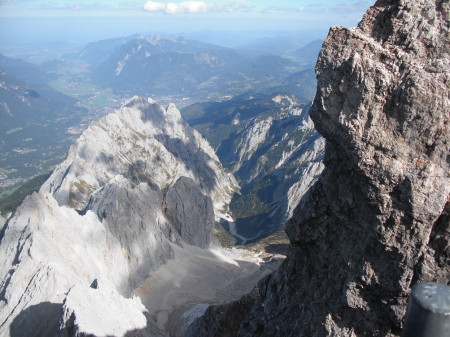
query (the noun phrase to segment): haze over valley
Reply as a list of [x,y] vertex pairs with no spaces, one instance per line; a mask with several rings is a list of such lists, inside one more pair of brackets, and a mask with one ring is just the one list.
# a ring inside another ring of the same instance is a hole
[[[1,183],[3,196],[7,196],[31,178],[48,172],[63,159],[71,144],[90,123],[119,108],[123,101],[135,95],[149,97],[162,104],[174,103],[181,108],[185,118],[205,136],[217,150],[225,167],[243,177],[240,196],[231,204],[237,221],[237,229],[232,229],[237,242],[252,241],[275,232],[288,217],[298,197],[288,205],[288,191],[302,173],[297,173],[291,183],[280,175],[280,165],[293,164],[295,158],[303,156],[302,165],[306,165],[311,160],[320,161],[321,150],[314,148],[312,155],[306,155],[308,146],[316,146],[310,133],[313,129],[307,115],[315,87],[313,67],[321,45],[321,40],[314,40],[303,45],[304,35],[296,40],[291,36],[261,39],[240,48],[231,48],[179,37],[135,34],[131,36],[90,42],[78,51],[36,64],[2,55],[0,65],[3,69],[2,106],[3,125]],[[288,133],[276,135],[277,125],[266,135],[273,122],[290,125]],[[242,213],[247,195],[251,195],[254,211]],[[12,211],[11,196],[6,200],[3,212]],[[262,167],[260,161],[267,154],[274,160]],[[262,127],[264,133],[258,136],[246,134]],[[304,144],[302,150],[295,149],[294,138]],[[281,180],[285,181],[279,193],[274,188]],[[254,144],[245,145],[248,149],[239,150],[245,140]],[[270,154],[272,147],[278,147],[277,155]],[[207,114],[199,105],[202,101],[207,107]],[[292,148],[286,152],[282,149],[289,143]],[[260,188],[261,184],[267,185],[263,191],[257,192]],[[295,131],[303,134],[302,139],[295,135]],[[250,137],[260,137],[257,143]],[[225,229],[230,230],[229,224],[224,223]],[[247,218],[242,226],[240,218]],[[227,164],[228,160],[241,163]],[[285,145],[278,144],[282,138]],[[269,48],[275,53],[266,53]],[[262,179],[261,170],[266,178]]]

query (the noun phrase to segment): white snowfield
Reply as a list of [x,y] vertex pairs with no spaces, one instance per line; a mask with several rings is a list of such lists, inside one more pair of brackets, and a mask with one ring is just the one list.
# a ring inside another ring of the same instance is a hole
[[[227,252],[220,248],[214,238],[213,222],[221,217],[231,219],[226,208],[237,185],[232,175],[224,171],[213,150],[206,141],[183,121],[178,110],[172,104],[166,109],[150,100],[134,97],[119,110],[92,124],[71,148],[66,160],[58,166],[39,192],[27,198],[6,225],[0,244],[0,336],[77,336],[81,334],[92,334],[96,336],[165,336],[167,327],[176,311],[203,302],[208,303],[233,291],[237,297],[265,273],[255,261],[247,260],[240,254]],[[177,300],[168,305],[167,297],[160,301],[154,300],[166,296],[176,296]],[[147,281],[172,279],[170,284]],[[137,297],[129,298],[134,294],[140,294],[144,304]]]

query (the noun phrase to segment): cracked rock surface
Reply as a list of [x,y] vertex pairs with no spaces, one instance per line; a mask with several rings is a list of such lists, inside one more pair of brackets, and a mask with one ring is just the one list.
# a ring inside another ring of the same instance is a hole
[[[301,200],[286,228],[293,247],[280,269],[259,283],[259,297],[236,326],[237,336],[400,336],[408,298],[412,285],[433,280],[445,284],[450,281],[449,180],[449,75],[448,26],[450,9],[448,1],[402,0],[379,0],[368,10],[357,28],[332,27],[320,53],[317,65],[318,90],[310,113],[317,129],[326,138],[325,169],[320,179]],[[205,322],[221,322],[207,317],[220,310],[206,311]],[[221,331],[216,325],[213,331]],[[217,333],[210,336],[225,336]]]

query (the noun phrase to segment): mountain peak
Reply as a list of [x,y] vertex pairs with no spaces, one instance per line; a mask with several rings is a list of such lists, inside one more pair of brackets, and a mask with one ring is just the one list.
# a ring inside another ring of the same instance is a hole
[[[22,335],[28,335],[32,331],[40,335],[55,335],[59,329],[76,329],[91,333],[102,331],[109,336],[112,327],[124,324],[120,331],[147,328],[153,324],[143,315],[144,308],[138,299],[125,299],[154,272],[171,259],[181,256],[211,255],[210,248],[218,246],[214,233],[214,223],[223,217],[229,218],[227,207],[237,184],[232,176],[223,169],[212,148],[203,137],[185,123],[175,105],[170,104],[167,109],[147,98],[133,97],[115,112],[90,125],[70,149],[65,161],[59,165],[37,193],[26,199],[3,229],[0,244],[0,278],[7,281],[1,284],[0,335],[4,335],[10,326],[19,329]],[[111,327],[90,319],[90,312],[83,309],[86,303],[113,316]],[[95,279],[102,280],[98,289],[88,288]],[[37,316],[45,318],[45,328],[41,325]],[[212,257],[211,263],[222,263]],[[65,316],[60,318],[63,309]]]
[[[173,103],[166,109],[151,99],[135,96],[126,102],[117,112],[91,124],[71,148],[66,161],[56,168],[51,178],[42,188],[52,193],[60,203],[69,205],[81,211],[88,203],[92,193],[100,189],[117,175],[123,176],[135,183],[145,182],[155,184],[161,189],[177,180],[180,175],[188,177],[199,183],[207,194],[212,196],[220,204],[228,198],[231,192],[227,186],[229,182],[236,185],[227,174],[222,173],[219,161],[212,148],[200,134],[188,126]],[[205,162],[205,158],[211,158],[210,162]],[[181,163],[174,166],[180,159]],[[96,144],[95,148],[90,144]]]

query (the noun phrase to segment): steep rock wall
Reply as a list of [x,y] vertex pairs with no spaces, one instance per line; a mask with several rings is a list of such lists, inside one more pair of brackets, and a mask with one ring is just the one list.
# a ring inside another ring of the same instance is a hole
[[[288,257],[278,271],[259,283],[259,293],[252,308],[240,325],[237,336],[395,336],[400,334],[408,296],[413,285],[420,282],[433,281],[448,283],[450,279],[449,182],[449,137],[448,123],[449,63],[448,42],[449,2],[445,1],[379,0],[367,13],[356,29],[333,27],[324,43],[317,65],[318,89],[310,115],[317,129],[326,138],[325,169],[320,179],[300,202],[286,228],[292,244]],[[213,314],[212,308],[205,315]],[[209,336],[222,336],[218,333]]]

